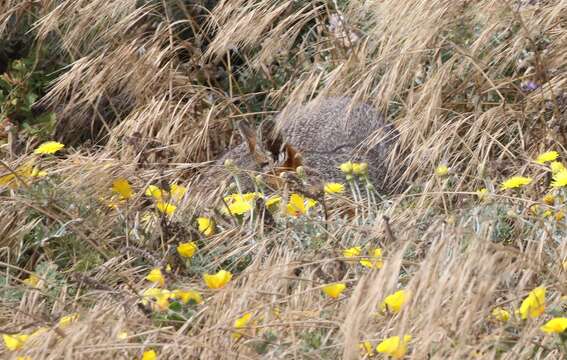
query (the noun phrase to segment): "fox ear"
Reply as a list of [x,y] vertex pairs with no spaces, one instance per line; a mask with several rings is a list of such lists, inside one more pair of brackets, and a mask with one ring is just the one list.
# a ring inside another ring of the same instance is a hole
[[295,171],[298,167],[303,165],[303,159],[300,153],[291,145],[285,142],[284,146],[285,158],[284,162],[282,166],[283,168],[290,169]]
[[254,158],[254,160],[257,164],[262,166],[269,162],[269,158],[260,152],[258,144],[258,138],[256,132],[249,126],[243,121],[239,121],[237,124],[238,129],[247,145],[249,150],[250,155]]

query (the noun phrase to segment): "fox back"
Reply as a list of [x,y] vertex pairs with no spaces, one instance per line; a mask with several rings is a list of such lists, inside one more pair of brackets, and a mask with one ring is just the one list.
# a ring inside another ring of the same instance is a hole
[[[383,117],[368,104],[352,104],[352,99],[347,97],[332,97],[313,101],[305,105],[298,106],[278,115],[273,122],[264,122],[256,132],[242,122],[238,126],[245,141],[226,153],[219,161],[221,163],[228,159],[232,159],[237,167],[243,170],[266,172],[279,168],[293,171],[300,165],[310,170],[324,181],[343,181],[344,177],[339,168],[340,164],[349,161],[368,162],[369,179],[380,189],[385,189],[386,161],[398,132],[391,125],[386,123]],[[370,139],[375,136],[380,140],[369,147]]]

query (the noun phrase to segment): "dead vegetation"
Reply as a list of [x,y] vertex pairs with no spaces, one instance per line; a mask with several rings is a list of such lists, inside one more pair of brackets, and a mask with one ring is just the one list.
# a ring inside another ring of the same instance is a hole
[[[549,162],[534,162],[539,153],[555,149],[566,160],[567,3],[563,1],[497,1],[399,0],[365,1],[175,0],[7,1],[0,5],[1,60],[12,57],[23,26],[35,41],[25,56],[31,60],[20,78],[9,65],[1,84],[0,127],[0,334],[14,336],[46,330],[27,339],[18,351],[0,348],[1,357],[11,359],[133,359],[153,348],[160,359],[275,358],[331,359],[377,357],[376,345],[390,336],[411,334],[406,359],[561,359],[566,355],[565,335],[545,334],[539,328],[552,317],[566,317],[565,186],[549,186],[559,179]],[[222,212],[233,203],[222,197],[237,191],[233,185],[212,190],[205,171],[225,150],[241,141],[233,126],[239,119],[257,123],[295,104],[317,97],[347,94],[379,108],[401,133],[383,182],[397,185],[394,193],[374,195],[362,180],[345,183],[345,193],[326,195],[300,217],[289,215],[290,188],[275,189],[282,199],[273,209],[268,203],[272,189],[250,203],[252,209],[234,217]],[[198,290],[204,302],[195,305],[167,297],[165,305],[143,293],[153,286],[145,277],[154,268],[161,268],[167,289]],[[524,320],[515,312],[531,290],[546,287],[545,314]],[[410,295],[401,312],[379,311],[384,297],[404,288]],[[224,269],[234,275],[223,289],[208,289],[202,275]],[[46,140],[58,140],[67,146],[55,155],[35,155],[32,150]],[[358,263],[381,247],[383,267],[371,270]],[[531,178],[529,185],[502,190],[502,181],[516,174]],[[339,282],[347,287],[336,299],[323,294],[322,287]],[[177,245],[192,242],[199,247],[190,259],[179,256]],[[9,101],[26,97],[32,89],[38,98],[25,110]],[[201,218],[215,219],[214,235],[199,227]],[[495,319],[491,312],[500,306],[511,314],[506,322]],[[29,75],[41,70],[50,76],[41,86]],[[56,114],[55,121],[34,122],[38,112]],[[115,181],[127,179],[131,192],[126,197]],[[159,186],[167,195],[146,194],[149,184]],[[346,258],[344,250],[360,246],[360,255]],[[184,185],[188,191],[175,200],[175,185]],[[252,319],[239,328],[234,322],[249,313]],[[367,340],[373,345],[371,354],[358,347]],[[80,316],[62,324],[60,318],[76,313]],[[160,202],[176,207],[168,217],[168,206],[159,210]]]

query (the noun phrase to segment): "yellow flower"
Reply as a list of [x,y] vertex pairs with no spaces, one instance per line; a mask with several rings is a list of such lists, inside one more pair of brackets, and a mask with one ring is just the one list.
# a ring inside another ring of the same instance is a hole
[[566,170],[565,166],[560,162],[556,161],[554,161],[549,164],[549,165],[553,175],[563,170]]
[[156,201],[161,202],[163,202],[164,198],[168,196],[168,193],[157,186],[153,185],[149,185],[146,190],[145,193],[146,196],[153,197]]
[[153,350],[148,350],[143,353],[142,360],[157,360],[157,353]]
[[29,277],[23,280],[23,283],[28,286],[31,287],[37,288],[40,280],[40,278],[33,274],[32,273]]
[[522,319],[533,318],[540,316],[544,312],[545,308],[545,297],[546,289],[543,287],[538,287],[531,291],[528,295],[523,301],[519,310]]
[[[234,324],[234,328],[238,330],[247,327],[249,323],[252,318],[252,314],[250,313],[246,313],[241,317],[235,320]],[[243,335],[239,332],[233,332],[232,337],[236,340],[237,340]]]
[[153,301],[152,308],[156,311],[162,312],[168,310],[170,304],[169,299],[173,298],[173,293],[165,289],[151,288],[146,290],[143,294],[142,300],[142,304],[148,305],[151,299]]
[[287,205],[287,211],[288,215],[295,217],[306,214],[311,207],[315,206],[317,202],[313,199],[305,198],[301,195],[296,193],[290,195],[290,199]]
[[399,313],[407,301],[408,293],[404,290],[400,290],[386,297],[381,305],[381,309],[384,311],[386,310],[393,313]]
[[383,264],[382,257],[382,252],[381,248],[375,248],[373,252],[373,257],[369,258],[365,258],[359,261],[362,266],[372,269],[378,269],[382,268]]
[[501,322],[507,322],[510,318],[510,312],[500,307],[497,307],[492,310],[491,314],[494,319]]
[[404,357],[407,351],[407,346],[409,342],[413,338],[409,335],[405,335],[402,341],[399,336],[395,336],[387,338],[377,345],[376,350],[377,352],[385,354],[394,358],[395,359],[400,359]]
[[555,201],[555,196],[552,194],[546,194],[542,199],[544,203],[551,206],[554,205]]
[[224,201],[229,204],[233,202],[241,201],[250,202],[255,199],[262,196],[262,194],[258,192],[250,192],[252,193],[248,193],[240,194],[240,193],[228,195],[224,197]]
[[199,292],[192,290],[185,290],[177,289],[172,292],[174,298],[180,300],[185,304],[190,303],[188,302],[192,301],[197,304],[201,304],[203,301],[201,296]]
[[504,190],[518,188],[527,185],[533,180],[529,177],[515,176],[503,181],[501,185],[501,190]]
[[178,252],[180,256],[187,258],[191,258],[195,253],[198,249],[197,243],[193,242],[189,242],[187,243],[180,243],[177,247],[177,252]]
[[29,356],[18,356],[17,355],[16,360],[31,360],[33,359]]
[[170,193],[173,201],[181,201],[185,195],[187,191],[187,188],[181,185],[176,184],[172,184],[171,186],[170,184]]
[[536,163],[543,164],[547,163],[545,162],[550,162],[554,161],[559,157],[559,153],[556,151],[549,151],[539,155],[536,160]]
[[170,217],[173,216],[174,212],[175,212],[177,207],[171,203],[163,202],[159,201],[161,202],[157,202],[156,206],[159,211],[164,214]]
[[215,224],[214,220],[208,217],[198,217],[197,219],[198,227],[199,231],[205,235],[206,236],[210,236],[214,234],[215,232]]
[[476,194],[477,196],[479,201],[484,201],[488,200],[489,194],[488,190],[486,188],[482,188],[478,190],[477,189]]
[[228,212],[224,206],[223,208],[223,212],[232,214],[233,215],[242,215],[252,210],[253,207],[250,201],[238,200],[235,201],[230,203],[228,203]]
[[18,350],[22,348],[29,337],[29,335],[21,334],[16,334],[12,335],[4,334],[3,336],[3,340],[6,348],[10,351],[14,351]]
[[355,247],[353,247],[343,250],[343,256],[347,258],[360,256],[361,251],[361,247],[359,246]]
[[64,328],[71,324],[71,323],[75,321],[79,318],[79,314],[78,313],[75,313],[61,317],[58,323],[59,327]]
[[353,163],[352,166],[352,172],[356,175],[366,175],[368,171],[368,163],[364,162],[360,163]]
[[221,270],[215,274],[210,274],[206,273],[203,277],[206,286],[212,289],[219,289],[224,287],[230,281],[232,277],[232,272]]
[[155,268],[150,271],[150,273],[144,278],[147,280],[162,287],[165,285],[165,279],[162,273],[160,268]]
[[351,174],[353,171],[353,163],[350,161],[349,161],[339,165],[340,170],[345,174]]
[[339,183],[327,183],[324,185],[324,189],[325,193],[330,194],[343,193],[344,191],[344,185]]
[[374,355],[373,350],[373,346],[371,342],[369,341],[365,341],[360,343],[359,344],[359,348],[362,354],[362,356],[373,357]]
[[54,141],[49,141],[43,143],[34,150],[35,155],[36,154],[53,154],[64,148],[65,146],[64,144]]
[[343,283],[333,283],[327,285],[322,288],[322,291],[328,296],[334,299],[338,298],[346,288],[346,285]]
[[449,168],[445,165],[440,165],[436,168],[435,173],[438,177],[442,177],[447,176],[449,172]]
[[128,180],[121,178],[114,180],[112,184],[112,191],[120,195],[121,199],[130,199],[134,194],[134,193],[131,186],[128,181]]
[[281,196],[277,195],[273,196],[272,196],[265,201],[265,202],[266,207],[269,207],[273,205],[279,204],[281,201]]
[[542,331],[549,334],[554,333],[563,333],[566,329],[567,331],[567,318],[563,317],[557,317],[550,320],[540,328]]
[[554,187],[562,187],[567,185],[567,169],[558,172],[553,175],[553,181],[551,182],[551,186]]
[[564,219],[565,215],[563,211],[559,211],[555,213],[555,217],[556,221],[560,221]]

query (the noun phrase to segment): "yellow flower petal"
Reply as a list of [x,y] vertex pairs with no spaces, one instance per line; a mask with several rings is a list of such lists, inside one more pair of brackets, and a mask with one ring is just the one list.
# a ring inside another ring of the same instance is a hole
[[219,289],[224,287],[230,281],[232,277],[232,272],[221,270],[215,274],[209,274],[207,273],[203,275],[204,283],[205,281],[206,286],[212,289]]
[[327,183],[324,185],[324,189],[325,193],[330,194],[344,193],[344,185],[339,183]]
[[[249,323],[252,318],[252,314],[250,313],[245,313],[243,316],[235,320],[234,325],[233,325],[236,330],[239,330],[244,328],[248,326]],[[232,336],[233,336],[234,339],[238,339],[243,335],[239,332],[233,332]]]
[[134,194],[134,193],[131,186],[127,180],[123,178],[119,178],[119,179],[114,180],[112,184],[112,191],[118,194],[119,194],[122,199],[131,199]]
[[234,215],[242,215],[252,210],[254,208],[253,207],[250,201],[241,200],[238,200],[228,203],[228,212],[225,206],[222,208],[223,212],[228,213]]
[[190,242],[188,243],[182,243],[177,246],[177,251],[179,255],[186,258],[190,258],[194,255],[198,248],[197,244],[194,242]]
[[488,200],[489,196],[489,192],[486,188],[482,188],[478,190],[477,189],[476,194],[477,196],[479,201],[484,201]]
[[382,253],[382,249],[380,248],[375,248],[373,252],[373,256],[374,257],[361,259],[359,262],[361,265],[370,269],[379,269],[383,267]]
[[198,217],[197,220],[198,227],[199,231],[205,235],[206,236],[210,236],[214,234],[215,232],[215,224],[214,220],[208,217]]
[[141,360],[157,360],[157,353],[153,350],[148,350],[144,352]]
[[407,346],[412,337],[409,335],[405,335],[402,340],[397,336],[390,337],[384,340],[379,344],[377,346],[376,351],[387,355],[392,357],[395,359],[400,359],[404,357],[407,351]]
[[394,313],[399,313],[402,309],[405,303],[407,302],[408,294],[405,290],[400,290],[386,297],[381,305],[381,309]]
[[374,355],[373,350],[373,346],[371,342],[369,341],[365,341],[360,343],[359,344],[359,348],[362,354],[362,356],[373,357]]
[[442,177],[447,176],[449,172],[449,168],[445,165],[441,165],[436,168],[435,173],[438,177]]
[[543,202],[548,205],[553,206],[555,202],[555,196],[552,194],[546,194],[542,199]]
[[340,170],[345,174],[351,174],[353,171],[353,163],[350,161],[349,161],[339,165]]
[[550,162],[554,161],[559,157],[559,153],[556,151],[549,151],[539,155],[536,160],[537,163],[541,164],[545,164],[546,162]]
[[507,322],[510,318],[510,312],[500,307],[497,307],[492,310],[491,314],[494,319],[501,322]]
[[361,251],[361,247],[359,246],[355,247],[353,247],[343,250],[343,256],[347,258],[353,257],[357,257],[360,255]]
[[563,317],[558,317],[550,320],[540,328],[542,331],[549,334],[554,333],[563,333],[566,329],[567,331],[567,318]]
[[187,188],[181,185],[176,184],[172,184],[170,187],[170,193],[173,201],[181,201],[185,195],[187,191]]
[[353,163],[352,166],[352,172],[356,175],[366,175],[368,171],[368,163],[364,162],[362,163]]
[[149,185],[146,190],[145,193],[146,196],[153,197],[156,201],[161,202],[165,201],[164,200],[168,195],[167,191],[164,190],[154,185]]
[[156,311],[161,312],[168,310],[170,303],[170,299],[174,298],[174,294],[166,289],[154,288],[149,288],[143,293],[142,300],[142,304],[146,305],[150,304],[150,300],[152,301],[151,306],[152,304],[152,309]]
[[560,162],[556,161],[554,161],[549,164],[549,165],[553,175],[563,170],[566,170],[565,166]]
[[519,310],[522,319],[535,318],[541,315],[545,310],[545,297],[546,289],[543,287],[538,287],[531,291],[528,295],[523,301]]
[[289,201],[287,205],[287,211],[288,215],[295,217],[302,216],[300,215],[305,215],[310,208],[314,207],[317,203],[315,200],[303,197],[302,195],[296,193],[292,193],[290,197]]
[[49,141],[43,143],[34,150],[35,155],[36,154],[53,154],[64,148],[65,146],[64,144],[54,141]]
[[332,283],[334,284],[329,284],[323,287],[322,290],[326,295],[334,299],[338,298],[346,288],[346,285],[343,283]]
[[563,187],[567,185],[567,169],[558,172],[553,175],[551,185],[553,187]]
[[78,313],[75,313],[68,315],[61,317],[58,323],[59,327],[64,328],[68,326],[79,318],[79,314]]
[[265,202],[266,207],[269,207],[273,205],[279,204],[281,201],[281,196],[277,195],[273,196],[272,196],[265,201]]
[[162,287],[165,285],[165,279],[162,273],[160,268],[155,268],[150,271],[150,272],[145,278],[145,279]]
[[24,284],[30,287],[37,288],[40,280],[40,278],[33,274],[31,274],[28,278],[24,279],[23,282]]
[[532,179],[528,177],[516,176],[514,176],[502,182],[500,189],[503,190],[518,188],[530,184],[532,181]]
[[22,348],[29,337],[29,335],[21,334],[16,334],[12,335],[4,334],[3,336],[3,340],[6,348],[10,351],[14,351],[18,350]]
[[170,203],[162,202],[157,202],[156,207],[158,210],[160,212],[168,216],[168,217],[172,217],[175,212],[177,207],[174,205]]
[[174,298],[180,300],[182,303],[187,304],[191,301],[192,301],[197,304],[201,304],[203,301],[200,293],[196,291],[192,290],[183,290],[177,289],[172,292]]
[[224,197],[224,201],[229,204],[233,202],[241,201],[246,202],[250,202],[262,196],[262,194],[258,192],[250,192],[252,193],[248,193],[240,194],[240,193],[228,195]]

